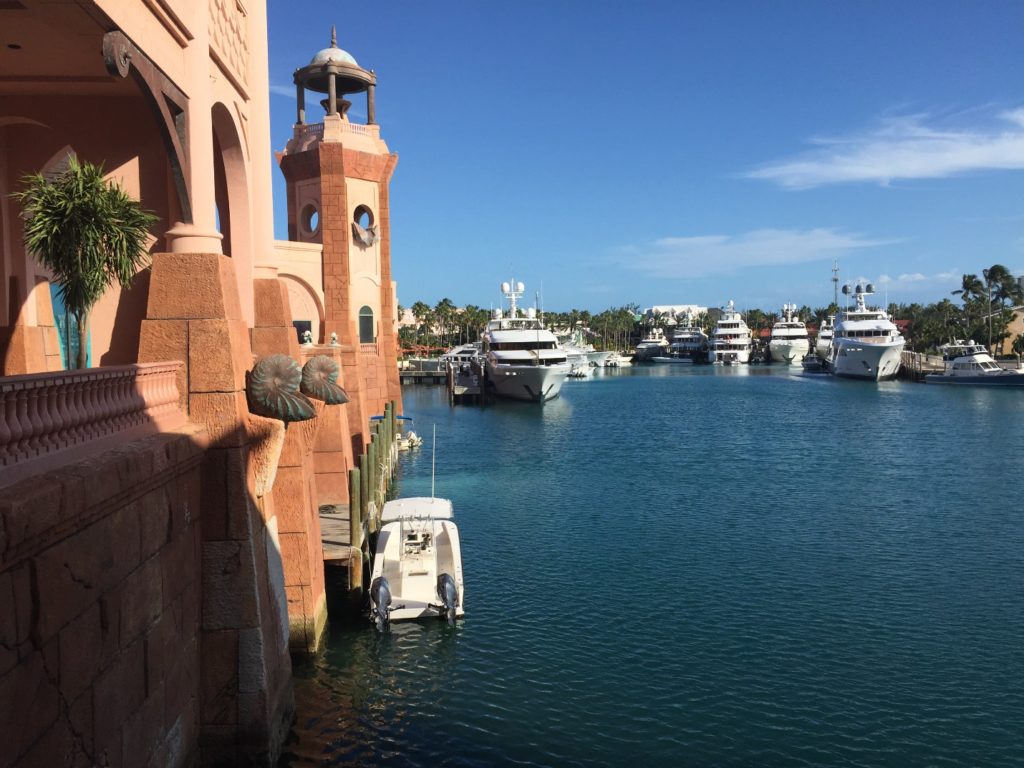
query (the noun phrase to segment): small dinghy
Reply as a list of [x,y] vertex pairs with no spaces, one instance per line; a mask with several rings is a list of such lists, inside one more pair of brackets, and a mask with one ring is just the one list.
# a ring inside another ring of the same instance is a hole
[[459,532],[453,518],[451,501],[440,498],[413,497],[386,502],[381,515],[382,526],[378,535],[373,561],[370,592],[370,615],[381,631],[392,621],[435,617],[443,619],[454,625],[457,618],[464,615],[463,602],[464,591]]

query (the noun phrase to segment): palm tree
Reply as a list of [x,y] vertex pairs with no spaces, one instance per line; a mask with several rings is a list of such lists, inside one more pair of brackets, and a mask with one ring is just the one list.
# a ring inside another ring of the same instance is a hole
[[95,304],[113,283],[129,285],[146,260],[149,228],[159,219],[117,185],[106,181],[102,167],[71,158],[68,168],[51,180],[41,174],[28,175],[22,179],[23,189],[12,196],[23,206],[25,245],[38,261],[51,272],[67,309],[75,318],[80,340],[76,368],[86,368],[88,315]]
[[962,274],[962,284],[960,289],[953,290],[951,294],[960,296],[964,305],[964,326],[965,338],[972,337],[971,312],[971,307],[985,296],[985,285],[975,273]]

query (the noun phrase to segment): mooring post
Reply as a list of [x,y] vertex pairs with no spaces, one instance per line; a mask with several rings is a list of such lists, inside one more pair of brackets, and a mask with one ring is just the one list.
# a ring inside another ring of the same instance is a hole
[[368,454],[365,449],[359,458],[359,467],[360,471],[359,475],[360,485],[359,505],[361,521],[366,521],[369,531],[374,532],[374,521],[368,517],[369,487],[370,474]]
[[[369,483],[368,491],[370,500],[377,506],[377,495],[376,490],[379,479],[379,471],[377,463],[378,446],[375,434],[371,434],[371,441],[368,447]],[[379,508],[375,508],[371,522],[371,530],[377,531],[376,524],[379,514]]]
[[361,499],[361,492],[360,469],[352,467],[349,471],[350,503],[349,507],[350,521],[350,544],[352,548],[349,569],[349,589],[362,589],[363,583],[362,552],[363,541],[362,536]]

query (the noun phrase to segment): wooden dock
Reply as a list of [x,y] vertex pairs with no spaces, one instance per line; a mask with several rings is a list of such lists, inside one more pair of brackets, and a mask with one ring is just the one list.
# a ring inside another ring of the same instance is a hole
[[[352,546],[350,508],[348,504],[339,504],[321,506],[319,512],[323,552],[323,558],[326,563],[334,563],[346,565],[352,560],[353,554],[358,552],[357,548]],[[364,529],[364,540],[366,534]]]

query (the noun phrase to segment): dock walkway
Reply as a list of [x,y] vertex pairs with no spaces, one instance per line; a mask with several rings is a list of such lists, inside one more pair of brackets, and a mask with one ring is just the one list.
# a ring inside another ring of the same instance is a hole
[[352,546],[351,539],[350,508],[348,504],[323,505],[319,509],[323,554],[324,562],[347,565],[352,559],[354,553],[358,552],[357,548]]

